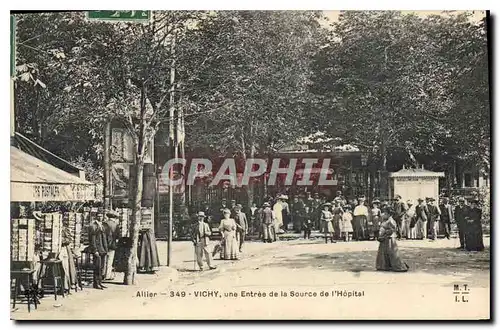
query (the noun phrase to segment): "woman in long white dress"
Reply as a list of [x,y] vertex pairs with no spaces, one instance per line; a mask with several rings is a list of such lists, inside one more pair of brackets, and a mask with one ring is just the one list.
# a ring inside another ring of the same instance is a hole
[[273,210],[275,214],[275,222],[274,224],[276,233],[281,233],[280,229],[283,225],[283,202],[281,198],[282,196],[280,195],[277,200],[273,207]]
[[238,260],[237,251],[238,244],[236,236],[236,229],[238,226],[234,219],[230,218],[230,210],[226,209],[223,212],[224,217],[221,221],[219,228],[222,235],[222,241],[221,243],[222,249],[220,257],[225,260]]
[[354,209],[353,213],[354,221],[354,232],[353,239],[358,241],[365,240],[370,237],[368,235],[367,227],[369,212],[368,208],[365,205],[365,200],[362,196],[362,198],[358,198],[358,205]]

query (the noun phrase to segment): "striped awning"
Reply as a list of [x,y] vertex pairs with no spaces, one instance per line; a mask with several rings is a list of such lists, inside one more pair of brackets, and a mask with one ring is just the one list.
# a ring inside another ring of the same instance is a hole
[[52,165],[66,172],[73,174],[78,174],[82,169],[72,164],[49,151],[37,144],[21,134],[16,132],[13,138],[13,146],[22,151],[44,162]]

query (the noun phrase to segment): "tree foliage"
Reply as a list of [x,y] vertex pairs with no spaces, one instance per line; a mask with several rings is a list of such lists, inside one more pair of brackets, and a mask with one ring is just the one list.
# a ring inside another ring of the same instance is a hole
[[[188,58],[181,62],[187,63],[198,60],[204,61],[190,66],[199,69],[196,75],[185,73],[192,77],[186,87],[191,101],[204,108],[192,108],[191,112],[202,112],[189,126],[188,143],[192,148],[209,146],[221,155],[248,156],[268,153],[280,147],[284,142],[292,140],[311,130],[305,123],[313,101],[309,88],[312,73],[310,63],[322,37],[322,30],[318,21],[320,14],[316,12],[264,12],[229,11],[219,12],[200,23],[199,28],[192,36],[195,41],[188,44],[196,48],[185,51]],[[208,51],[215,56],[199,56]]]
[[334,23],[328,45],[319,52],[315,64],[315,81],[314,90],[323,100],[323,107],[319,113],[318,121],[322,122],[325,130],[349,143],[353,143],[378,154],[383,168],[388,155],[405,153],[436,158],[442,163],[453,158],[481,158],[489,153],[486,149],[489,139],[488,65],[486,40],[483,23],[478,25],[470,21],[467,14],[423,17],[415,15],[404,15],[399,12],[353,12],[343,12],[338,22]]
[[107,29],[106,25],[88,25],[81,13],[43,13],[39,14],[25,14],[17,15],[17,62],[15,94],[16,116],[16,129],[51,151],[69,160],[75,160],[81,155],[98,165],[102,157],[102,123],[88,110],[100,106],[101,100],[94,97],[82,99],[76,91],[90,89],[89,81],[76,74],[79,66],[92,61],[91,42],[95,35],[103,34],[98,30]]

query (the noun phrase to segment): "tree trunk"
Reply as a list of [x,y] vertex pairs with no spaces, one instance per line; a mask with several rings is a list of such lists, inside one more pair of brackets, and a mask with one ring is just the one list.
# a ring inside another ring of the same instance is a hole
[[137,251],[138,245],[139,227],[141,216],[141,203],[143,187],[143,173],[144,159],[138,156],[136,160],[134,175],[131,179],[130,184],[132,184],[131,196],[132,200],[131,207],[132,205],[132,212],[129,227],[129,232],[131,233],[132,243],[128,256],[127,265],[127,270],[124,275],[124,285],[131,285],[135,284],[135,276],[137,267]]
[[143,180],[144,162],[148,141],[146,141],[145,127],[146,99],[146,88],[143,83],[141,87],[140,117],[141,123],[140,121],[139,133],[134,144],[136,154],[135,157],[135,171],[129,183],[131,187],[130,195],[132,212],[129,227],[129,232],[131,233],[132,243],[128,254],[127,269],[124,276],[124,284],[127,285],[135,284],[135,277],[137,266],[137,252],[139,231],[141,215],[141,207],[143,187]]
[[384,141],[381,146],[381,169],[384,171],[388,170],[387,169],[387,149],[386,144]]
[[111,183],[111,143],[112,145],[111,137],[112,133],[111,124],[111,120],[108,120],[105,126],[104,143],[104,150],[103,154],[104,166],[103,194],[104,198],[104,206],[107,210],[112,208]]

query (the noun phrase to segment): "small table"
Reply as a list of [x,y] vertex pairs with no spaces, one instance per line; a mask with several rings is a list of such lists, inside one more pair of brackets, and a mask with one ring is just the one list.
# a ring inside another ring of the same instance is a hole
[[36,290],[33,287],[33,276],[36,271],[35,269],[22,269],[20,270],[11,270],[11,279],[14,279],[14,291],[13,304],[13,308],[15,308],[17,298],[23,277],[27,280],[27,285],[28,287],[24,289],[24,293],[27,300],[28,312],[32,311],[31,310],[31,302],[33,302],[36,310],[39,303],[38,298],[36,294]]
[[78,291],[78,287],[81,289],[79,290],[83,290],[82,277],[82,267],[81,256],[75,255],[74,254],[74,259],[76,271],[76,276],[77,276],[76,280],[75,291]]
[[62,267],[62,260],[58,259],[46,259],[40,261],[41,265],[40,271],[40,275],[38,280],[41,285],[37,285],[43,290],[44,288],[43,281],[46,277],[46,272],[50,270],[52,274],[53,284],[53,291],[55,300],[57,300],[57,291],[59,288],[63,298],[64,296],[64,282],[63,284],[64,276],[64,271]]

